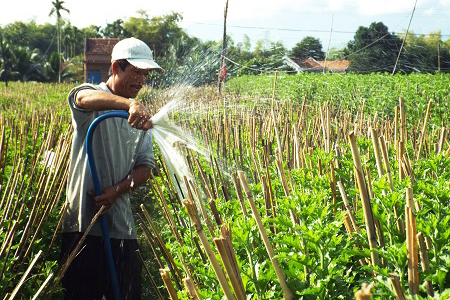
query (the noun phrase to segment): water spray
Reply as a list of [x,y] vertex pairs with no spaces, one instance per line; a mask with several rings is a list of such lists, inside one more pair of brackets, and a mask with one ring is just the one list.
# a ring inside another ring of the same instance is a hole
[[[153,126],[150,130],[155,141],[159,146],[171,175],[173,183],[178,178],[182,178],[187,177],[191,180],[192,176],[182,156],[174,149],[173,145],[180,142],[189,148],[205,155],[210,154],[198,147],[191,137],[185,133],[167,119],[167,114],[178,105],[178,101],[170,101],[159,110],[151,119]],[[91,124],[87,132],[86,141],[86,148],[88,163],[94,186],[95,193],[96,197],[102,194],[102,186],[98,175],[92,147],[93,138],[93,134],[98,124],[104,120],[113,117],[128,119],[129,115],[126,111],[112,111],[103,114],[96,118]],[[105,215],[102,215],[100,218],[108,269],[111,278],[111,282],[114,290],[115,300],[122,300],[112,253],[108,228]],[[173,185],[179,187],[179,193],[183,195],[183,189],[186,194],[186,187],[182,181],[180,185]]]

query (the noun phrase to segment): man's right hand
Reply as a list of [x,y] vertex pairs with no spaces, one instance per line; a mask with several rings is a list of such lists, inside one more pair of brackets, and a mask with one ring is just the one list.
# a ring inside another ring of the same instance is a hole
[[141,130],[146,130],[151,129],[153,125],[150,119],[152,117],[151,116],[147,108],[141,103],[133,100],[130,105],[128,110],[129,114],[128,123],[134,128]]

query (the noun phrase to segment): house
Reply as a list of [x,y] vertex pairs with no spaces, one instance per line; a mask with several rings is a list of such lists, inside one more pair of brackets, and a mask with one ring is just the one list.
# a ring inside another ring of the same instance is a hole
[[350,62],[346,60],[342,61],[318,61],[312,58],[304,59],[297,58],[284,56],[283,60],[285,64],[291,67],[299,73],[304,72],[317,73],[321,73],[325,71],[332,73],[346,73]]
[[119,42],[119,38],[111,38],[107,39],[99,38],[85,38],[84,59],[83,63],[84,71],[84,81],[90,83],[95,83],[106,82],[108,78],[108,72],[111,65],[111,55],[113,47]]

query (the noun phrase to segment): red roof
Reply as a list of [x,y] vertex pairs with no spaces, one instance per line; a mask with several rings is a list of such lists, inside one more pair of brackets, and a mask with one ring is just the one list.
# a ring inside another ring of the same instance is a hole
[[343,61],[326,61],[326,63],[325,65],[325,61],[319,61],[317,62],[323,66],[324,66],[328,69],[337,70],[346,70],[348,67],[350,63],[350,61],[346,60]]
[[291,60],[296,63],[299,67],[303,69],[314,70],[323,70],[325,66],[327,68],[325,69],[336,70],[346,70],[348,67],[350,63],[348,60],[340,61],[325,61],[317,61],[311,58],[305,59],[290,57]]
[[303,59],[291,57],[293,58],[289,58],[294,62],[300,67],[304,69],[323,69],[323,66],[322,66],[316,61],[312,59]]
[[107,39],[99,38],[88,38],[86,41],[86,48],[85,53],[92,54],[100,54],[104,53],[107,54],[111,54],[112,52],[113,47],[118,43],[120,39],[118,38],[111,38]]

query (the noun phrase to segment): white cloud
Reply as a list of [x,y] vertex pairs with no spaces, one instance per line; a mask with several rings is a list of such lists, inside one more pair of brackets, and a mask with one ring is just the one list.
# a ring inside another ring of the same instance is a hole
[[357,1],[358,10],[361,14],[368,15],[377,15],[382,14],[411,12],[415,4],[415,0],[398,0],[394,1],[390,0],[379,0],[377,1]]
[[430,8],[425,10],[424,13],[426,15],[430,16],[436,13],[436,9],[433,7]]

